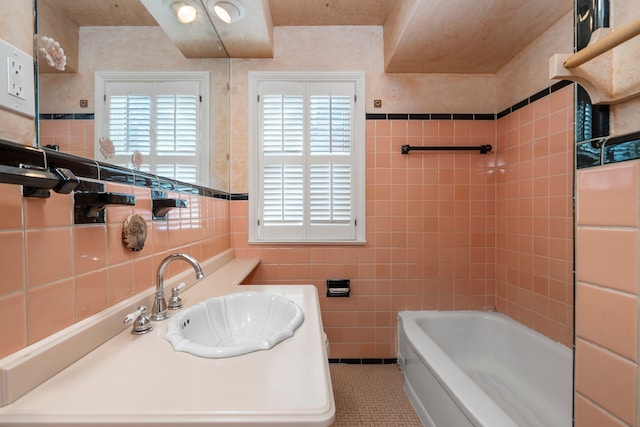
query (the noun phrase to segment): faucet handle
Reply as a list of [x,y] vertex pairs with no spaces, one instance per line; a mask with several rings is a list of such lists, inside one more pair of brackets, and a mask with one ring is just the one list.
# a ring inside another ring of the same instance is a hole
[[180,290],[181,290],[186,286],[186,282],[182,282],[177,286],[173,288],[172,289],[172,294],[169,301],[168,306],[168,308],[174,310],[179,309],[183,307],[182,299],[179,295]]
[[124,322],[125,323],[133,322],[133,327],[131,331],[132,334],[138,334],[136,335],[144,334],[151,331],[152,327],[149,316],[147,314],[147,308],[145,305],[141,305],[137,310],[129,314],[125,317]]

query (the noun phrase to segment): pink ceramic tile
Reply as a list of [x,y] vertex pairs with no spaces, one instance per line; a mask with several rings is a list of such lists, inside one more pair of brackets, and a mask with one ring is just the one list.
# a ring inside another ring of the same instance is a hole
[[103,269],[95,272],[80,276],[75,277],[75,312],[76,322],[99,312],[108,306],[107,270]]
[[27,282],[29,287],[34,287],[46,283],[71,277],[73,272],[72,236],[71,228],[50,228],[52,229],[34,230],[28,230],[26,233],[26,246]]
[[[124,223],[128,216],[134,213],[134,207],[127,205],[108,205],[105,214],[107,223]],[[131,186],[120,184],[110,183],[110,182],[105,185],[105,191],[133,195],[133,191]]]
[[638,322],[637,297],[582,283],[578,283],[576,291],[576,331],[577,335],[591,342],[598,344],[632,360],[637,361],[638,333],[637,326]]
[[134,295],[134,264],[129,262],[126,263],[108,267],[109,305],[113,305]]
[[58,135],[65,136],[70,134],[70,127],[72,120],[56,120],[54,121],[53,122],[53,127],[55,135]]
[[143,188],[133,187],[133,193],[136,198],[136,204],[134,208],[134,213],[140,216],[147,221],[151,221],[151,213],[152,208],[151,193],[148,188]]
[[636,386],[638,370],[637,365],[610,352],[580,339],[576,341],[575,365],[576,373],[575,386],[576,392],[580,393],[625,422],[631,425],[635,422],[635,413],[638,400]]
[[44,338],[69,326],[74,323],[74,293],[73,280],[64,280],[30,290],[28,293],[28,319],[29,345]]
[[568,109],[572,110],[573,106],[573,84],[552,93],[549,98],[550,106],[550,112],[553,113],[563,109]]
[[48,120],[40,119],[39,124],[39,128],[40,136],[52,136],[55,134],[54,123],[56,123],[52,120]]
[[623,162],[615,165],[584,169],[577,172],[577,223],[581,225],[638,226],[638,194],[640,194],[639,181],[639,164],[635,162]]
[[391,121],[385,120],[376,120],[375,123],[375,133],[377,139],[377,137],[386,136],[390,136],[391,134]]
[[0,184],[0,229],[15,229],[23,227],[23,210],[22,212],[23,199],[21,195],[21,187],[16,185],[4,184]]
[[90,225],[86,226],[77,226],[73,228],[73,235],[74,245],[73,249],[74,257],[74,271],[76,275],[93,271],[98,269],[103,268],[107,265],[106,236],[106,227],[103,225]]
[[0,335],[0,358],[8,355],[23,348],[27,345],[26,316],[26,312],[25,297],[24,293],[19,293],[8,296],[0,297],[0,329],[3,331]]
[[144,257],[136,258],[134,262],[134,294],[156,286],[157,267],[152,256]]
[[[113,265],[132,260],[134,253],[128,249],[127,249],[122,240],[122,224],[107,224],[106,231],[106,250],[107,262],[109,265]],[[153,239],[154,234],[153,230],[148,228],[147,231],[147,239],[142,250],[145,253],[150,253],[154,248]]]
[[21,231],[10,232],[0,232],[0,270],[2,273],[2,280],[0,280],[0,295],[6,294],[20,290],[24,290],[25,286],[24,244],[24,233]]
[[576,238],[576,276],[577,280],[600,285],[634,294],[638,293],[638,232],[634,230],[613,229],[584,227],[578,227]]
[[625,427],[626,424],[601,408],[585,397],[580,394],[575,394],[575,426],[584,427]]

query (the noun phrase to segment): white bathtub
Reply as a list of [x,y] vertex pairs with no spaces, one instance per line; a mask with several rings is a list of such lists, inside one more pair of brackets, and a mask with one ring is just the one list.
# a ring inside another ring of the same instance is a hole
[[572,352],[568,348],[496,312],[452,311],[416,311],[399,313],[399,347],[398,362],[403,371],[405,392],[425,426],[448,427],[478,426],[491,427],[570,427],[572,423]]

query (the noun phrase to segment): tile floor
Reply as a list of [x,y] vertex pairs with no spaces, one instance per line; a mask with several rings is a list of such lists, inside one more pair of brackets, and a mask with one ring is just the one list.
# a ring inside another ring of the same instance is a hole
[[364,365],[330,364],[330,369],[336,408],[336,418],[333,427],[369,426],[422,427],[421,423],[404,392],[402,386],[402,374],[398,366],[394,364],[380,365]]

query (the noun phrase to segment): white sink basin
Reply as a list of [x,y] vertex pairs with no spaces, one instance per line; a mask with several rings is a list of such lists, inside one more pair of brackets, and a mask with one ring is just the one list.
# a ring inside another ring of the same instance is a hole
[[176,314],[170,319],[165,337],[173,346],[174,350],[188,352],[197,356],[209,358],[222,358],[236,356],[260,350],[267,350],[293,335],[295,330],[302,324],[304,317],[301,309],[289,299],[278,295],[256,292],[239,292],[205,300]]

